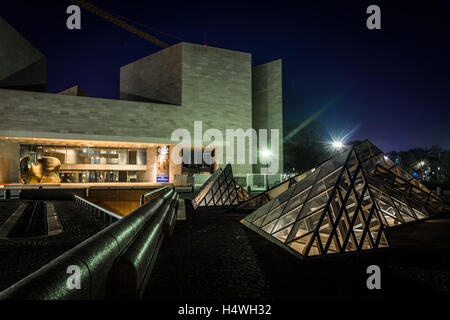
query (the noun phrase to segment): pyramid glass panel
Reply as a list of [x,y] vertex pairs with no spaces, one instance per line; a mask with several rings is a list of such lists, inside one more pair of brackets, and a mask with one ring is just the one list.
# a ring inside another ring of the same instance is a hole
[[[238,208],[245,209],[255,209],[267,202],[277,197],[284,192],[290,188],[293,184],[297,184],[297,182],[302,180],[306,178],[311,179],[310,175],[313,173],[317,174],[316,167],[304,173],[284,181],[278,185],[269,190],[258,195],[241,204]],[[306,182],[306,186],[310,183]]]
[[290,225],[294,222],[295,222],[301,209],[301,207],[297,208],[296,208],[282,215],[278,220],[276,225],[274,229],[274,232],[278,232],[277,231]]
[[298,194],[289,199],[286,209],[286,211],[289,211],[299,207],[299,206],[303,205],[306,200],[311,189],[311,187],[302,191]]
[[297,182],[303,181],[303,184],[298,186],[300,187],[298,188],[311,186],[312,181],[316,179],[319,172],[322,167],[326,162],[326,161],[317,166],[284,181],[270,189],[264,192],[259,194],[245,202],[239,205],[239,208],[244,209],[255,209],[267,202],[277,197],[288,189],[293,185],[298,185]]
[[[289,225],[285,228],[277,230],[276,232],[272,233],[272,235],[280,241],[285,242],[293,226],[292,224],[290,225]],[[277,227],[275,227],[274,229],[275,231]]]

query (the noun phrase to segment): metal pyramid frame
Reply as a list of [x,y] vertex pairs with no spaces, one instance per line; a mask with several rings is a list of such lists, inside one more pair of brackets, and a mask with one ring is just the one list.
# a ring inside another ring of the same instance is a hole
[[201,190],[192,201],[192,204],[195,210],[199,207],[213,207],[236,206],[250,199],[250,195],[236,182],[233,176],[231,165],[227,164],[224,169],[220,168],[202,185]]
[[389,227],[427,218],[444,210],[445,204],[436,205],[434,201],[442,201],[427,193],[427,200],[413,196],[412,187],[426,193],[418,181],[408,181],[412,186],[402,191],[377,175],[379,168],[387,169],[379,161],[391,162],[374,146],[367,141],[327,161],[304,178],[288,188],[278,196],[263,205],[241,221],[246,226],[297,256],[302,258],[306,257],[351,252],[389,247],[389,241],[385,231]]
[[238,208],[241,209],[253,210],[258,208],[264,204],[275,198],[285,191],[294,184],[305,178],[307,176],[315,171],[320,165],[301,173],[290,178],[273,187],[268,190],[261,193],[253,197],[239,205]]

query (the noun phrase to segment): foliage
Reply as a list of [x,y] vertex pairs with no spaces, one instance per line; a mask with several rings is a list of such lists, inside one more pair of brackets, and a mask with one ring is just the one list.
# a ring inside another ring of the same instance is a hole
[[450,168],[450,151],[445,151],[438,146],[433,146],[430,148],[416,148],[405,151],[392,151],[388,153],[389,157],[395,161],[397,158],[398,164],[412,173],[416,173],[419,179],[430,184],[449,184],[450,182],[449,176]]
[[[330,153],[327,149],[325,142],[326,141],[325,126],[321,123],[315,120],[314,120],[305,127],[300,130],[286,141],[284,141],[284,164],[285,172],[289,173],[302,172],[311,168],[330,157]],[[296,129],[296,125],[288,125],[284,131],[286,135]]]

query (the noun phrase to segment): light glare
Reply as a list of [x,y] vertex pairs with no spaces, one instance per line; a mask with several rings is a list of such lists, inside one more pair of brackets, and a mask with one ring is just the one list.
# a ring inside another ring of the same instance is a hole
[[271,155],[271,151],[267,149],[263,149],[261,152],[261,155],[265,158],[269,158]]
[[343,147],[343,143],[340,141],[333,141],[333,142],[332,144],[335,149],[341,149]]

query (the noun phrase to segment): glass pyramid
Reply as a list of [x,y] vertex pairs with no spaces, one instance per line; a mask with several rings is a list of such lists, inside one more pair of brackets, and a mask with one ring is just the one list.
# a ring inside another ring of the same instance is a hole
[[224,169],[220,168],[202,185],[201,190],[192,201],[192,204],[195,210],[199,207],[211,207],[232,206],[237,205],[250,199],[250,195],[236,182],[233,176],[231,165],[227,164]]
[[[383,170],[398,178],[398,168],[370,142],[367,141],[327,161],[311,173],[289,187],[277,197],[268,201],[240,222],[297,256],[304,257],[373,249],[388,247],[389,241],[385,232],[386,228],[413,221],[424,219],[444,210],[444,202],[417,181],[407,180],[398,182],[402,189],[385,177],[381,177],[378,170]],[[427,194],[427,198],[416,196],[413,187]],[[412,186],[405,187],[405,183]]]

